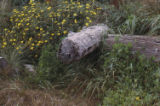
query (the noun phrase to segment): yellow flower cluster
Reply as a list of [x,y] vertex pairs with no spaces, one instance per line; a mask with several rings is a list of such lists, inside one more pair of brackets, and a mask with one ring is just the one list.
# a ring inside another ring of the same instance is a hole
[[66,0],[65,0],[56,8],[53,7],[48,4],[43,4],[30,0],[29,4],[23,7],[23,9],[21,10],[14,9],[13,12],[12,16],[10,17],[11,27],[7,28],[4,29],[4,36],[1,36],[0,39],[1,43],[0,44],[1,48],[4,48],[8,46],[12,46],[13,47],[21,53],[22,53],[23,49],[28,49],[31,51],[35,51],[40,48],[45,44],[49,42],[56,43],[56,42],[59,37],[56,36],[66,35],[67,34],[69,30],[77,31],[81,29],[84,25],[88,26],[92,23],[92,19],[97,15],[98,8],[93,8],[90,3],[84,4],[78,1]]

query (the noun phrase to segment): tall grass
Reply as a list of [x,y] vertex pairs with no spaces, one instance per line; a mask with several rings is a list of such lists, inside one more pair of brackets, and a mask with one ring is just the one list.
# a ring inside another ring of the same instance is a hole
[[159,17],[160,9],[158,5],[159,5],[159,3],[151,4],[145,4],[139,1],[135,1],[131,3],[131,1],[129,2],[124,2],[118,9],[113,6],[106,4],[102,6],[104,11],[104,14],[106,14],[106,24],[115,31],[113,32],[115,33],[128,34],[137,35],[135,34],[142,35],[159,35],[160,33],[160,22]]
[[24,64],[28,62],[27,61],[24,57],[23,54],[19,54],[17,50],[12,48],[7,48],[0,51],[0,56],[4,58],[7,62],[7,64],[5,68],[3,68],[5,69],[1,71],[1,75],[2,74],[6,76],[14,76],[12,75],[16,76],[23,72],[24,70]]
[[0,3],[0,23],[1,21],[0,25],[1,31],[3,27],[7,25],[8,18],[9,14],[9,12],[11,9],[11,0],[1,0]]

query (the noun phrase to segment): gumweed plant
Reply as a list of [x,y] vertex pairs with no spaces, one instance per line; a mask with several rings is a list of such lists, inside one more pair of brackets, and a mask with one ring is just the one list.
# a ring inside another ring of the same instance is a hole
[[98,15],[99,9],[98,7],[93,7],[89,2],[85,4],[78,1],[67,0],[63,0],[54,7],[51,6],[48,2],[46,3],[41,3],[37,2],[34,0],[30,0],[29,4],[24,6],[20,9],[13,9],[12,13],[10,17],[10,27],[4,29],[3,33],[4,34],[0,36],[0,47],[1,49],[9,47],[11,47],[17,50],[20,54],[23,53],[24,48],[25,50],[29,50],[31,54],[35,54],[38,55],[39,53],[40,48],[44,45],[48,43],[56,43],[57,40],[63,36],[67,35],[69,31],[79,31],[83,26],[87,26],[91,25],[94,18]]

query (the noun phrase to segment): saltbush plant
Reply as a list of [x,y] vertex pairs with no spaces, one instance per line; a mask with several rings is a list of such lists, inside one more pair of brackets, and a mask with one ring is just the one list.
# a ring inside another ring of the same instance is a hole
[[[158,97],[156,96],[150,100],[150,97],[160,91],[159,84],[160,78],[160,74],[159,63],[155,63],[153,59],[147,59],[143,56],[138,53],[131,52],[132,46],[131,44],[125,45],[126,44],[116,43],[111,51],[106,51],[105,48],[98,49],[94,52],[85,58],[78,62],[74,62],[73,64],[69,64],[65,65],[58,60],[56,54],[57,50],[55,44],[54,46],[50,45],[46,46],[42,49],[42,53],[40,57],[37,69],[36,74],[31,76],[31,83],[45,84],[47,81],[61,88],[63,87],[67,87],[67,90],[74,94],[82,94],[82,96],[86,96],[92,98],[103,98],[105,95],[104,104],[115,104],[122,103],[128,104],[127,100],[129,100],[132,105],[136,99],[136,104],[150,104],[154,101],[158,101]],[[134,92],[130,92],[131,89]]]
[[117,90],[108,90],[106,93],[106,95],[103,101],[103,105],[101,106],[133,106],[131,105],[136,106],[134,105],[139,106],[154,106],[152,105],[156,106],[160,105],[159,98],[158,94],[154,93],[156,94],[152,94],[148,92],[144,92],[143,90],[139,89],[128,89],[126,85],[126,88],[120,89],[120,88]]
[[123,44],[115,44],[113,47],[113,49],[109,55],[110,56],[106,57],[104,64],[104,68],[106,75],[112,76],[109,78],[111,83],[116,84],[118,81],[118,83],[122,83],[129,86],[130,87],[135,88],[140,87],[146,90],[148,90],[152,87],[157,86],[153,83],[155,80],[155,75],[154,75],[158,70],[159,63],[155,63],[154,61],[154,57],[153,59],[146,59],[144,56],[137,53],[132,53],[131,50],[131,46],[126,46]]
[[[155,64],[154,59],[147,59],[143,56],[138,53],[135,53],[131,52],[132,46],[131,44],[126,45],[117,43],[119,44],[114,45],[112,50],[109,53],[108,51],[96,52],[92,54],[86,59],[85,59],[78,63],[73,65],[66,73],[67,79],[71,79],[70,87],[73,89],[74,93],[76,92],[83,91],[82,95],[88,96],[91,97],[96,94],[97,95],[93,97],[103,97],[105,92],[109,89],[117,89],[117,88],[126,86],[131,89],[137,89],[139,88],[145,91],[151,91],[154,89],[159,90],[159,85],[158,81],[160,80],[158,68],[160,63],[156,63]],[[94,59],[93,57],[94,54]]]
[[61,62],[58,59],[56,55],[57,55],[58,46],[54,45],[56,46],[54,46],[50,44],[48,45],[43,47],[41,55],[39,59],[38,65],[37,68],[36,80],[39,84],[39,82],[43,82],[48,81],[54,84],[56,84],[62,79],[63,79],[64,74],[66,69],[65,70],[66,66],[67,65],[65,65]]
[[30,0],[29,5],[25,5],[20,9],[14,9],[10,18],[10,26],[9,28],[5,28],[3,33],[1,37],[0,38],[0,48],[2,49],[8,46],[12,47],[19,51],[20,55],[22,53],[24,49],[30,50],[30,53],[35,54],[36,57],[42,45],[46,44],[50,42],[54,44],[62,36],[66,35],[70,31],[76,31],[80,30],[83,26],[88,26],[92,23],[92,19],[94,19],[97,14],[98,10],[96,8],[92,8],[91,4],[90,3],[82,4],[82,3],[78,1],[66,0],[61,0],[63,1],[57,3],[56,7],[52,7],[50,4],[46,3],[41,4],[41,3]]

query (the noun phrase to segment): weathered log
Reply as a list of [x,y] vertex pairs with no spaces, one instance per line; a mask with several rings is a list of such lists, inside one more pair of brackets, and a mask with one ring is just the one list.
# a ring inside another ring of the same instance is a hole
[[77,33],[69,33],[69,36],[67,37],[63,40],[62,40],[58,54],[59,59],[66,63],[72,62],[72,61],[81,59],[83,57],[95,50],[99,45],[102,40],[102,37],[103,39],[105,34],[106,36],[109,29],[107,26],[103,25],[95,25],[97,26],[92,26],[82,30],[83,31],[81,31]]
[[66,37],[62,42],[60,47],[58,55],[61,61],[66,62],[64,63],[69,63],[75,60],[78,60],[82,58],[96,49],[99,45],[101,41],[104,36],[104,34],[108,35],[107,39],[105,39],[106,45],[110,48],[112,48],[113,44],[117,43],[117,40],[114,38],[118,37],[118,42],[126,44],[131,43],[133,48],[132,47],[132,52],[137,52],[137,51],[144,55],[148,58],[155,57],[156,61],[160,61],[160,37],[158,36],[152,36],[134,35],[122,35],[108,34],[104,33],[106,32],[110,29],[106,26],[103,25],[99,26],[93,26],[83,30],[77,33],[69,33],[70,36]]
[[112,48],[113,44],[117,43],[116,39],[114,38],[118,36],[118,42],[121,43],[127,44],[130,43],[132,44],[132,52],[137,52],[137,51],[144,55],[145,55],[146,59],[147,58],[155,57],[155,61],[160,61],[160,37],[158,36],[151,36],[135,35],[122,35],[124,36],[119,35],[109,34],[107,38],[105,44],[106,42],[106,45],[110,48]]

